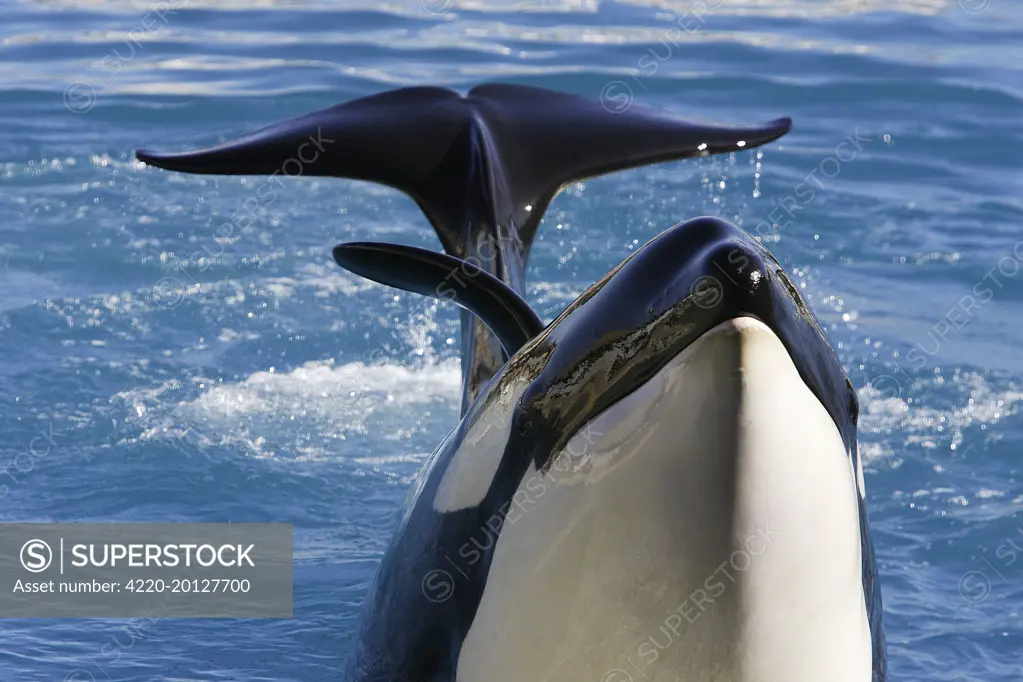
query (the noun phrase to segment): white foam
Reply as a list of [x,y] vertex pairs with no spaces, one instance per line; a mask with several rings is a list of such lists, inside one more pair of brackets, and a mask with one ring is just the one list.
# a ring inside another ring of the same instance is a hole
[[[122,402],[127,421],[141,427],[140,441],[188,439],[202,446],[238,446],[257,456],[276,456],[286,452],[288,458],[302,460],[377,457],[376,448],[392,449],[386,442],[402,439],[437,411],[444,422],[456,420],[460,396],[460,367],[457,359],[411,367],[390,363],[368,365],[358,362],[336,365],[331,362],[310,362],[285,373],[272,368],[252,374],[241,382],[228,383],[195,376],[190,382],[173,379],[160,384],[117,394],[111,402]],[[358,448],[344,447],[340,443],[355,435],[361,440]],[[359,463],[379,465],[386,460],[374,459]],[[385,462],[408,461],[402,456]]]
[[307,263],[298,268],[299,277],[296,281],[298,286],[316,289],[314,296],[321,298],[334,297],[338,295],[351,296],[357,293],[382,286],[373,282],[347,274],[339,270],[336,266],[332,267],[319,263]]
[[223,328],[217,336],[218,340],[224,343],[230,343],[239,339],[247,341],[259,339],[259,335],[253,332],[246,331],[244,332],[238,332],[230,328]]
[[935,403],[919,388],[911,389],[916,398],[910,403],[903,395],[892,396],[890,392],[869,385],[859,390],[860,414],[861,452],[867,462],[893,455],[899,446],[914,445],[930,450],[947,448],[953,451],[961,449],[964,439],[964,431],[971,426],[985,426],[997,423],[1005,417],[1016,413],[1023,394],[1013,389],[999,390],[991,387],[982,375],[970,372],[956,373],[949,381],[937,376],[933,381],[937,385],[951,383],[967,395],[954,400]]
[[457,399],[460,387],[458,361],[452,360],[438,365],[429,365],[417,370],[395,364],[366,365],[358,362],[334,366],[329,362],[310,362],[287,373],[278,373],[272,370],[255,373],[240,383],[219,385],[205,392],[195,400],[182,406],[186,410],[195,410],[209,417],[233,417],[244,414],[316,414],[333,415],[340,411],[366,413],[385,405],[401,408],[438,399],[447,400]]

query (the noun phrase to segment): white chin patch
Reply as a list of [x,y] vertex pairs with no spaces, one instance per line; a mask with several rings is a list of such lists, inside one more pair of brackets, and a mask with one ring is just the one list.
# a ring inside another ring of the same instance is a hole
[[[543,473],[530,467],[515,492],[494,547],[487,582],[457,663],[457,682],[519,682],[537,680],[564,682],[674,682],[870,682],[872,657],[869,624],[863,594],[856,472],[832,417],[802,379],[783,342],[760,321],[743,318],[728,321],[701,336],[640,387],[581,427]],[[458,457],[496,462],[501,454],[468,448]],[[464,477],[476,486],[473,502],[484,494],[492,474]],[[473,542],[494,541],[481,530]]]
[[527,385],[524,381],[498,387],[498,394],[491,397],[479,416],[469,429],[449,463],[433,501],[434,510],[441,513],[448,513],[476,506],[486,497],[503,456],[509,437],[515,408]]

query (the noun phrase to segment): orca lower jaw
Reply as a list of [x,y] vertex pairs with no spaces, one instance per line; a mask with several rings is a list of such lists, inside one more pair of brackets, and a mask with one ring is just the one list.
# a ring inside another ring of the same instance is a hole
[[572,437],[544,474],[530,467],[512,501],[477,613],[459,654],[457,680],[465,682],[538,680],[583,681],[640,679],[697,682],[870,682],[871,640],[862,586],[860,527],[856,475],[834,420],[803,381],[782,341],[766,324],[749,316],[725,321],[706,332],[634,392],[596,417]]

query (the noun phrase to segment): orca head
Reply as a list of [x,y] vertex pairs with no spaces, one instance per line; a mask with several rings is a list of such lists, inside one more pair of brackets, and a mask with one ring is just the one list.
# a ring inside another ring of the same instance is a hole
[[[697,218],[660,233],[587,290],[537,336],[520,348],[482,392],[447,445],[450,466],[439,472],[433,510],[440,513],[476,509],[509,517],[488,557],[486,587],[458,667],[481,672],[487,666],[475,651],[517,613],[519,600],[558,605],[559,591],[536,575],[579,575],[571,581],[571,604],[592,604],[607,592],[611,603],[626,603],[639,621],[655,617],[658,609],[642,610],[643,576],[680,599],[696,590],[756,524],[771,521],[784,528],[785,538],[744,577],[744,586],[729,594],[734,610],[724,607],[705,621],[723,640],[745,631],[744,663],[771,679],[778,673],[772,658],[755,655],[763,647],[788,650],[799,644],[773,627],[782,611],[795,621],[790,631],[814,641],[819,650],[852,662],[849,669],[883,675],[885,659],[880,598],[856,440],[857,396],[821,326],[777,260],[751,236],[718,218]],[[802,628],[816,609],[826,609],[830,625],[816,632]],[[815,657],[815,674],[830,669],[826,657]],[[567,612],[551,606],[548,618],[568,618]],[[616,635],[592,625],[597,640]],[[739,626],[729,622],[731,612],[746,620]]]
[[[447,667],[469,678],[486,676],[497,654],[482,644],[504,632],[509,660],[521,662],[530,646],[560,646],[578,614],[566,605],[628,605],[635,623],[662,618],[658,604],[643,610],[649,584],[680,601],[701,587],[753,521],[769,517],[788,533],[727,598],[733,601],[703,621],[726,643],[745,631],[741,665],[768,666],[778,657],[757,657],[760,648],[805,647],[804,635],[828,656],[839,650],[859,673],[872,667],[876,675],[885,668],[880,599],[856,445],[857,397],[824,333],[778,261],[741,229],[715,218],[697,218],[662,232],[588,289],[548,326],[528,316],[516,298],[475,269],[458,270],[465,289],[456,287],[450,298],[491,322],[510,356],[436,452],[408,498],[393,552],[406,560],[384,564],[376,594],[421,594],[421,577],[456,562],[461,579],[456,599],[429,605],[431,616],[457,630],[442,646]],[[444,299],[452,261],[439,254],[352,244],[334,252],[339,264],[374,279]],[[538,609],[552,624],[541,639],[504,627]],[[735,437],[749,398],[758,403],[761,430],[742,428],[755,442],[737,443]],[[769,344],[771,353],[749,358],[726,355],[753,325],[759,338],[742,338],[737,345]],[[595,642],[623,635],[596,616],[587,620]],[[804,629],[822,600],[829,604],[828,628]],[[588,668],[614,664],[576,652],[573,664]],[[792,560],[802,562],[798,579],[784,570]],[[814,658],[815,672],[831,669],[824,655]],[[718,345],[715,335],[721,328],[738,332]],[[789,440],[759,442],[765,431]],[[778,614],[794,622],[779,633]],[[775,679],[779,670],[763,667],[764,679]],[[785,423],[771,433],[773,418]],[[623,636],[641,637],[642,627]]]
[[[513,357],[491,386],[528,383],[522,392],[511,433],[528,441],[538,472],[550,467],[552,457],[588,422],[637,390],[702,335],[729,320],[752,317],[767,326],[782,341],[803,381],[829,413],[850,455],[856,450],[857,396],[821,327],[778,261],[758,242],[738,227],[716,218],[703,217],[686,221],[659,234],[579,296],[547,329]],[[466,416],[473,418],[488,400],[488,392],[483,392],[479,408]]]

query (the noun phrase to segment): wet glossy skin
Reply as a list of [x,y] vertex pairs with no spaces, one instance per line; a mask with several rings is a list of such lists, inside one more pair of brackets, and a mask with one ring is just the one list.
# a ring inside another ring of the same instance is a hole
[[[451,679],[462,642],[479,604],[497,537],[511,499],[531,464],[540,472],[550,467],[552,458],[584,424],[639,387],[702,334],[724,321],[745,315],[761,320],[778,336],[793,359],[804,382],[831,415],[855,467],[857,399],[838,360],[814,318],[773,257],[740,229],[716,219],[701,217],[665,231],[591,287],[539,336],[512,357],[472,406],[465,418],[439,449],[407,502],[405,515],[367,601],[363,632],[349,670],[354,680]],[[506,387],[527,385],[514,411],[506,449],[484,499],[473,507],[441,514],[430,505],[450,460],[471,425],[486,412]],[[883,680],[885,664],[879,587],[874,583],[876,568],[862,492],[859,499],[865,599],[874,643],[874,680]],[[424,598],[424,577],[444,566],[455,577],[457,597],[437,603]],[[464,551],[476,560],[459,559],[458,575],[449,566],[452,552],[485,535],[491,545]],[[417,618],[399,633],[393,629],[393,614],[415,612]],[[481,527],[495,532],[480,535]],[[378,648],[387,641],[387,654]]]

